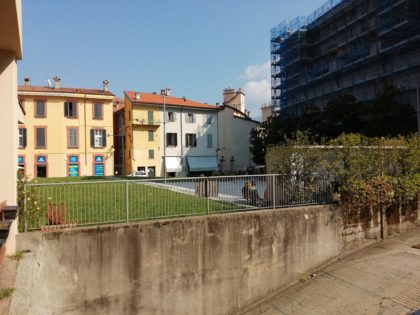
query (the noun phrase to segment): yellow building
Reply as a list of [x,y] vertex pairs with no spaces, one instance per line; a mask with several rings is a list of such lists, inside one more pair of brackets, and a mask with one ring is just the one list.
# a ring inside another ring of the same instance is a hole
[[68,88],[60,88],[60,78],[55,77],[51,87],[31,86],[29,78],[25,78],[25,85],[19,86],[18,93],[19,101],[25,110],[26,114],[24,124],[19,124],[19,149],[18,164],[29,177],[55,177],[78,176],[102,176],[113,175],[113,102],[114,96],[108,89],[108,81],[103,81],[103,90]]
[[[125,158],[125,173],[129,174],[135,171],[139,171],[150,177],[160,176],[162,167],[160,130],[161,126],[161,108],[150,101],[150,93],[146,99],[146,94],[129,91],[125,91],[125,120],[126,124]],[[155,98],[163,98],[159,95],[155,95]]]

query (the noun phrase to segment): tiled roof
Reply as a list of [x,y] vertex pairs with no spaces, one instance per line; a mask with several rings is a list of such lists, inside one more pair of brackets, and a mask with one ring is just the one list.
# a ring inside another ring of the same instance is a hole
[[[171,106],[176,106],[194,108],[209,109],[218,110],[218,107],[211,105],[190,100],[182,98],[172,97],[174,96],[168,96],[165,101],[166,105]],[[141,95],[139,100],[136,100],[135,95],[137,92],[132,91],[125,91],[126,96],[133,102],[145,104],[150,104],[163,105],[163,98],[160,94],[146,93],[138,92]]]
[[114,98],[113,107],[113,112],[117,112],[125,108],[125,104],[123,99],[116,97]]
[[31,92],[52,93],[63,93],[84,94],[96,95],[111,96],[115,96],[111,92],[102,90],[95,89],[75,88],[55,88],[43,86],[33,86],[31,85],[27,86],[23,85],[18,87],[18,92]]

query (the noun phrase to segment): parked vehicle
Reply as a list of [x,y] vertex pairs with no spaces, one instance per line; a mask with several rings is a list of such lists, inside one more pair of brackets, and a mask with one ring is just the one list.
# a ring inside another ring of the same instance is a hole
[[147,177],[146,172],[145,170],[141,170],[139,171],[135,171],[132,173],[127,176],[138,177]]

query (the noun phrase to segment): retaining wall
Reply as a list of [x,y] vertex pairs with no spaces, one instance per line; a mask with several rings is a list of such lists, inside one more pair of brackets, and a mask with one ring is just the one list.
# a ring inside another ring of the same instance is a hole
[[18,273],[22,273],[24,266],[29,269],[26,292],[31,303],[21,303],[26,309],[14,307],[14,312],[33,314],[198,314],[230,314],[278,289],[298,280],[304,274],[336,257],[344,249],[341,220],[333,220],[329,207],[315,206],[291,209],[267,210],[146,222],[58,231],[45,233],[37,232],[20,235],[18,241],[19,250],[32,249],[31,256],[26,255]]

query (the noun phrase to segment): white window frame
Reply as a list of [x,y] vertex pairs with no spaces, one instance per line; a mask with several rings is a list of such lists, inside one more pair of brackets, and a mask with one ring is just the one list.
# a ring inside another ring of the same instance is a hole
[[97,148],[101,148],[103,147],[102,130],[103,129],[94,129],[94,147]]

